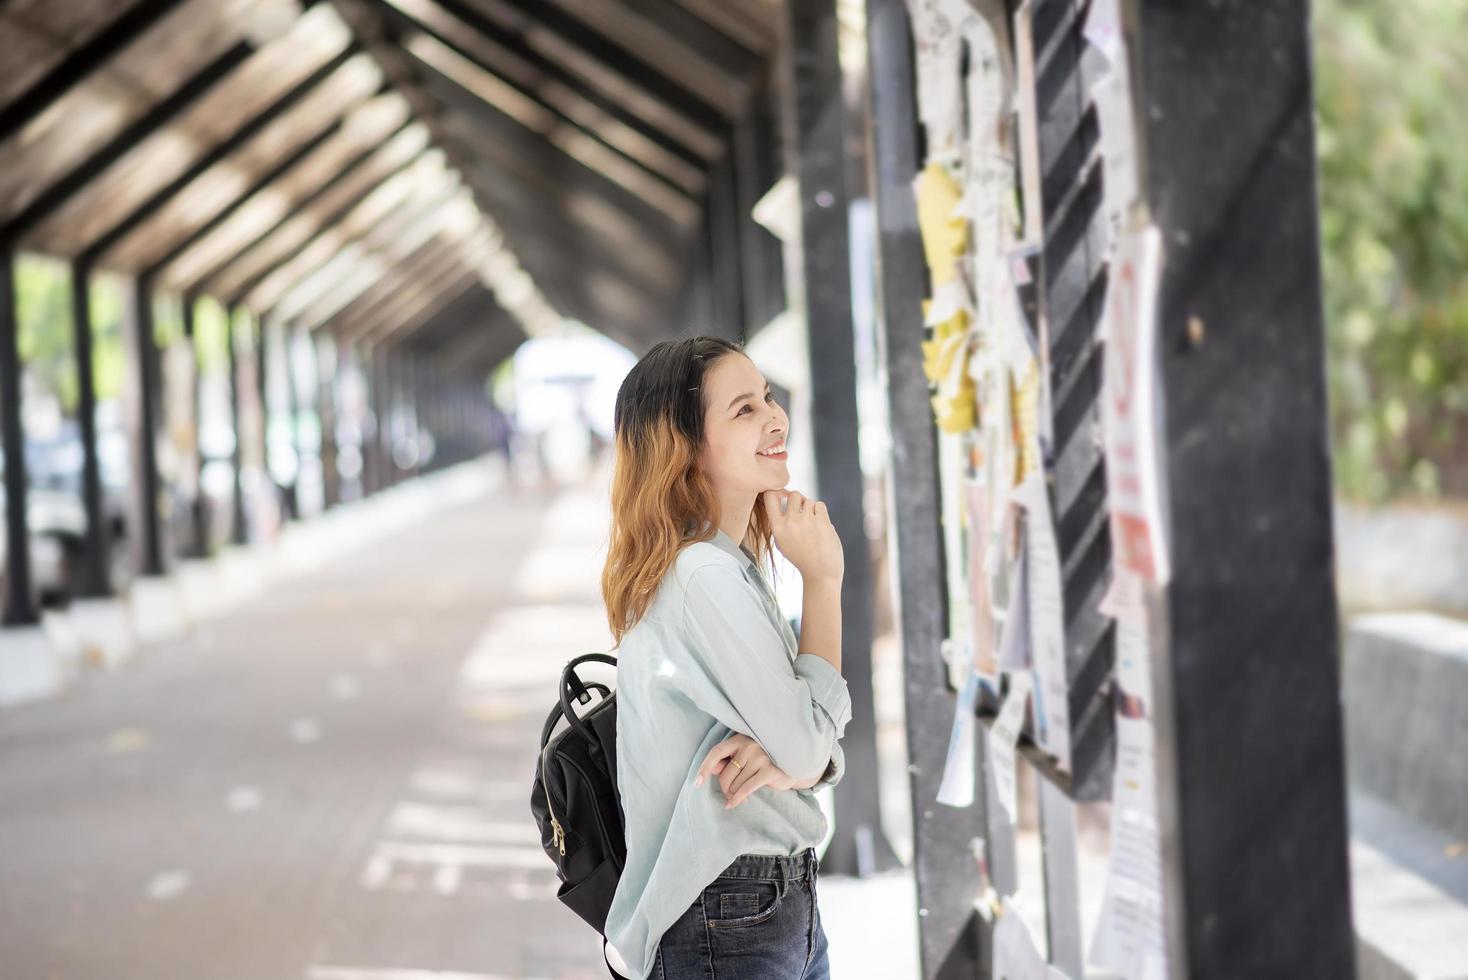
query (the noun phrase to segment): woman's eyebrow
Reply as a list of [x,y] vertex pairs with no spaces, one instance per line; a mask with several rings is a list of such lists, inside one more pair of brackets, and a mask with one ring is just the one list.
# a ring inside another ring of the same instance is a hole
[[[728,405],[726,409],[731,408],[740,401],[744,399],[753,397],[754,393],[752,392],[747,392],[736,396]],[[771,389],[767,382],[764,390],[767,392]]]

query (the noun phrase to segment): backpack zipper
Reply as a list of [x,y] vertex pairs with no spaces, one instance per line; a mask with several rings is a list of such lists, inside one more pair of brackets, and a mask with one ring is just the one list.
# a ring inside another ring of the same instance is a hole
[[[555,817],[552,805],[551,795],[546,777],[547,766],[544,761],[557,739],[565,736],[568,732],[564,732],[545,746],[542,756],[542,782],[546,790],[547,808],[551,815],[553,830],[553,843],[558,841],[561,856],[565,855],[565,834]],[[593,805],[592,814],[603,840],[610,840],[610,835],[601,818],[600,810]],[[563,764],[574,770],[589,784],[590,780],[585,770],[579,764],[568,758],[564,758]],[[612,855],[614,862],[616,855]]]
[[543,754],[542,759],[542,782],[546,797],[547,809],[551,817],[553,833],[553,846],[557,847],[561,856],[565,856],[565,833],[554,813],[551,794],[546,776],[545,758]]

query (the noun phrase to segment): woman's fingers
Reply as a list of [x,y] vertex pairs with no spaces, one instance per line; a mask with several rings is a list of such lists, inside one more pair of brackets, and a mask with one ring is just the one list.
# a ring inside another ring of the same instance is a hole
[[776,770],[771,767],[765,767],[741,784],[732,796],[728,798],[725,805],[725,809],[731,809],[741,804],[760,787],[774,783]]
[[780,527],[786,517],[783,508],[786,492],[781,490],[769,490],[762,494],[765,508],[772,527]]
[[825,504],[814,501],[797,491],[785,489],[763,491],[764,504],[773,526],[777,527],[793,518],[803,517],[815,513],[825,514]]
[[[760,744],[750,738],[739,747],[721,773],[719,779],[721,787],[726,797],[730,795],[747,774],[764,761],[766,757]],[[737,761],[738,765],[732,764]]]
[[734,737],[720,742],[711,748],[700,765],[694,782],[694,786],[701,786],[708,776],[717,774],[721,771],[718,765],[720,761],[733,755],[741,745]]
[[721,782],[726,798],[726,810],[734,805],[733,801],[749,783],[765,777],[767,758],[761,755],[748,761],[742,768],[731,766],[727,769],[725,775],[732,774],[726,784],[721,776]]
[[739,732],[711,747],[697,771],[695,785],[700,787],[709,776],[716,776],[726,799],[725,809],[730,809],[742,803],[760,787],[777,784],[784,776],[784,772],[776,767],[758,741]]

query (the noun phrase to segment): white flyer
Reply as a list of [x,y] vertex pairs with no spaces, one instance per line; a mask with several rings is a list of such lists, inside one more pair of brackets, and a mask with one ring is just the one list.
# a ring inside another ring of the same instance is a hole
[[969,672],[965,683],[958,697],[946,756],[943,776],[936,797],[937,803],[962,808],[971,807],[975,798],[975,771],[976,767],[974,729],[976,722],[975,707],[980,681],[980,676],[969,657]]
[[960,156],[959,140],[961,113],[960,35],[944,0],[907,0],[916,57],[917,109],[927,136],[928,162],[936,160],[957,162]]
[[1120,0],[1091,0],[1089,12],[1083,30],[1083,35],[1115,66],[1124,56],[1124,41],[1120,12]]
[[1025,508],[1025,587],[1028,601],[1031,668],[1035,676],[1035,740],[1043,750],[1054,757],[1058,768],[1068,773],[1071,767],[1068,698],[1069,689],[1065,653],[1064,618],[1061,566],[1043,468],[1029,474],[1015,491],[1015,500]]
[[1124,227],[1127,213],[1140,192],[1136,161],[1137,143],[1126,64],[1122,63],[1112,68],[1093,85],[1091,91],[1097,114],[1100,137],[1104,195],[1103,214],[1107,235],[1104,257],[1112,262]]
[[1015,562],[1011,579],[1011,588],[1007,605],[1004,611],[997,661],[1000,671],[1026,671],[1031,664],[1028,611],[1029,603],[1027,563],[1022,536],[1020,553]]
[[1017,802],[1015,776],[1015,748],[1024,721],[1025,709],[1031,687],[1031,679],[1028,673],[1010,674],[1010,689],[993,724],[988,731],[988,743],[990,763],[995,777],[997,796],[1011,823],[1017,818]]
[[1039,113],[1036,90],[1036,66],[1033,35],[1034,0],[1021,0],[1014,12],[1012,24],[1017,76],[1015,96],[1023,204],[1023,229],[1020,236],[1021,254],[1028,254],[1043,247],[1043,216],[1041,212],[1042,167],[1039,155]]
[[1110,865],[1101,908],[1088,959],[1127,978],[1165,980],[1167,968],[1163,915],[1160,836],[1157,821],[1154,767],[1151,670],[1146,618],[1138,600],[1143,588],[1136,573],[1117,567],[1111,592],[1116,608],[1116,703],[1117,753],[1112,796]]
[[1146,581],[1165,585],[1170,573],[1159,460],[1160,401],[1156,378],[1156,300],[1163,260],[1161,234],[1155,226],[1148,225],[1125,232],[1112,268],[1104,314],[1105,338],[1101,387],[1101,414],[1104,439],[1112,541],[1117,566],[1135,571]]

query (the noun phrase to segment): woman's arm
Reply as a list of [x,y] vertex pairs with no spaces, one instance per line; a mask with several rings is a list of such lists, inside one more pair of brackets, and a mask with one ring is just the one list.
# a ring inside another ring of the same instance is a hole
[[802,619],[799,652],[813,654],[827,660],[838,672],[841,667],[841,650],[842,630],[840,605],[842,582],[841,577],[803,579]]
[[[811,788],[831,773],[832,763],[820,777],[796,781],[774,763],[758,741],[745,734],[736,732],[710,749],[696,772],[694,785],[699,786],[710,776],[717,778],[730,807],[739,805],[760,787],[779,791]],[[736,757],[742,761],[744,767],[738,768],[731,764]]]
[[724,560],[706,563],[688,573],[681,624],[685,656],[667,679],[696,706],[733,731],[753,737],[783,771],[800,780],[825,773],[831,761],[833,747],[851,716],[849,688],[833,660],[839,661],[839,628],[834,621],[839,611],[834,591],[817,585],[807,601],[814,621],[824,619],[826,625],[802,628],[822,653],[801,653],[790,659],[787,635],[775,626],[764,598],[747,582],[740,567]]

